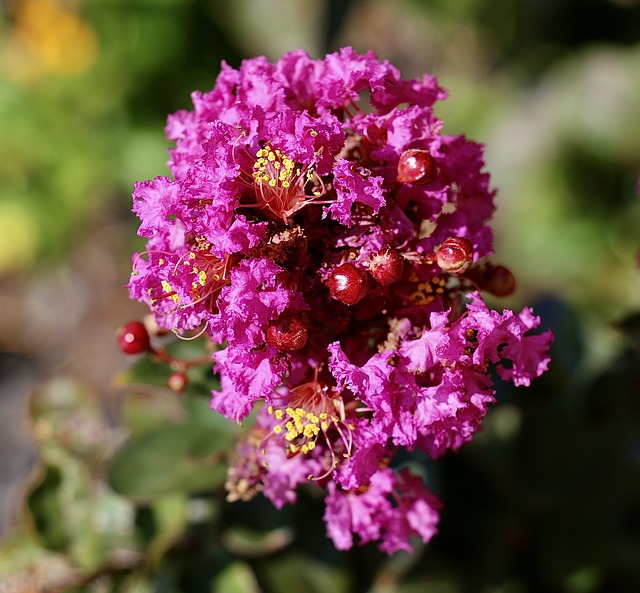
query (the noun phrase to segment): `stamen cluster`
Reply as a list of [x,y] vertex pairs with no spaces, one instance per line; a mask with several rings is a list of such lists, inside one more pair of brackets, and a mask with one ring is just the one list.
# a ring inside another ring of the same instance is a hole
[[141,220],[139,234],[147,239],[146,252],[135,255],[129,289],[131,297],[147,303],[159,327],[180,334],[200,330],[216,345],[212,361],[222,387],[212,393],[211,409],[239,422],[256,408],[255,420],[231,461],[227,485],[230,500],[245,500],[261,491],[278,507],[295,501],[298,486],[311,482],[327,490],[325,518],[328,534],[340,550],[375,539],[387,553],[411,549],[409,538],[415,535],[428,542],[437,529],[439,501],[413,473],[395,466],[398,451],[420,449],[435,458],[472,440],[494,396],[490,372],[523,386],[546,370],[551,333],[531,334],[540,321],[527,307],[521,313],[489,311],[482,298],[483,289],[504,296],[515,288],[515,278],[504,266],[491,265],[493,197],[480,146],[463,137],[443,135],[432,105],[447,96],[430,75],[406,81],[391,64],[346,48],[315,61],[302,51],[288,53],[274,64],[261,57],[244,61],[237,70],[224,64],[212,91],[192,94],[194,109],[170,115],[165,132],[174,145],[168,165],[172,175],[135,184],[134,210]]

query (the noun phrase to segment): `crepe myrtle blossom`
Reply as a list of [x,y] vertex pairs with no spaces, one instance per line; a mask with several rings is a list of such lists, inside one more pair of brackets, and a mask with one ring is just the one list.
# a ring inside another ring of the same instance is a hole
[[494,211],[494,192],[484,168],[482,146],[459,136],[443,135],[432,105],[447,94],[430,75],[406,81],[390,63],[344,48],[317,61],[302,51],[289,52],[274,64],[261,57],[243,61],[238,70],[224,64],[212,91],[192,93],[193,109],[169,115],[166,132],[174,147],[170,150],[169,175],[136,184],[133,198],[147,250],[134,256],[130,295],[148,305],[159,328],[183,335],[206,334],[214,345],[213,366],[222,386],[212,394],[211,408],[238,423],[255,409],[254,420],[232,456],[227,485],[230,500],[247,499],[261,491],[278,507],[295,502],[297,487],[310,481],[327,490],[325,517],[328,533],[340,550],[358,543],[378,541],[384,551],[410,550],[412,537],[426,542],[436,533],[440,503],[417,477],[394,461],[399,450],[423,450],[434,459],[471,441],[494,397],[492,375],[524,387],[547,369],[551,332],[535,333],[540,321],[528,307],[519,313],[489,310],[482,299],[485,292],[504,297],[515,289],[515,278],[508,268],[491,263],[492,233],[488,223]]

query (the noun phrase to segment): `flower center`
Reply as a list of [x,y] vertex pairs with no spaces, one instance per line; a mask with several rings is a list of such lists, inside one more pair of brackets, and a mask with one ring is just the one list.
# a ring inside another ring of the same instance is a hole
[[337,463],[332,441],[328,433],[331,428],[335,428],[338,435],[338,440],[343,442],[346,451],[345,456],[350,455],[352,443],[351,432],[355,428],[352,424],[348,424],[345,419],[344,403],[340,396],[328,387],[321,385],[315,377],[314,380],[300,385],[290,390],[286,404],[280,407],[271,405],[267,408],[268,413],[274,416],[278,422],[272,431],[277,435],[283,435],[287,443],[287,454],[291,456],[301,453],[306,454],[312,451],[315,447],[320,434],[324,435],[332,460],[332,470]]
[[[288,218],[312,201],[325,193],[325,188],[322,181],[315,171],[313,165],[298,165],[287,155],[269,145],[257,151],[252,174],[257,206],[269,217],[287,223]],[[306,193],[306,185],[311,185],[311,196]]]
[[435,276],[428,280],[421,281],[414,273],[408,279],[411,284],[411,292],[404,297],[415,306],[425,306],[433,302],[436,298],[441,297],[446,293],[446,281],[444,277]]
[[[165,280],[161,281],[163,293],[153,299],[154,303],[161,299],[170,298],[182,309],[207,301],[208,309],[215,310],[215,298],[220,289],[231,282],[228,277],[229,267],[229,258],[225,256],[224,260],[208,252],[198,251],[191,251],[186,255],[181,257],[175,265],[172,274],[193,299],[188,302],[180,303],[180,297],[178,291],[174,288],[176,283]],[[165,263],[162,259],[158,262],[162,265]],[[185,290],[181,291],[183,295]]]

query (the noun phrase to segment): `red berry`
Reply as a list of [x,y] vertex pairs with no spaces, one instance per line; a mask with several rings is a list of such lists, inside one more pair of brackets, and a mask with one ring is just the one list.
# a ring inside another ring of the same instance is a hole
[[180,394],[184,391],[188,384],[188,379],[186,373],[182,371],[177,371],[172,373],[167,380],[167,385],[171,391],[177,394]]
[[443,270],[453,274],[461,274],[467,271],[471,266],[473,262],[473,246],[471,242],[465,238],[451,237],[446,240],[436,251],[436,261],[439,267]]
[[308,335],[308,331],[300,313],[285,311],[277,320],[269,323],[266,334],[266,341],[282,352],[287,352],[297,350],[303,348],[307,341]]
[[123,353],[131,355],[140,354],[151,350],[149,334],[144,324],[140,321],[130,321],[119,329],[117,335],[117,343],[119,348]]
[[438,172],[438,168],[435,160],[427,150],[411,149],[402,153],[398,163],[398,169],[397,180],[402,183],[427,184],[435,180]]
[[349,305],[353,305],[359,301],[369,293],[369,279],[368,274],[351,263],[347,262],[340,265],[335,268],[328,277],[327,282],[331,296],[335,299]]
[[399,280],[402,276],[404,260],[402,256],[396,251],[390,248],[388,248],[378,252],[371,257],[369,263],[369,272],[378,283],[382,286],[387,286]]

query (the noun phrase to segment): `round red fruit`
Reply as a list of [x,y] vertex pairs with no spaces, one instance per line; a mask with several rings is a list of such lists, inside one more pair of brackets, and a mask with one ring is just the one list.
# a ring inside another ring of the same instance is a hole
[[117,341],[118,347],[124,354],[134,355],[143,353],[151,350],[149,334],[144,324],[140,321],[130,321],[119,329],[117,335]]
[[299,312],[289,312],[285,311],[277,320],[269,323],[266,334],[266,342],[283,352],[288,352],[298,350],[304,347],[307,341],[308,335],[308,330]]
[[327,280],[327,285],[333,298],[347,305],[354,305],[369,293],[369,278],[367,272],[358,268],[352,263],[347,262],[338,266],[332,271]]
[[396,251],[390,248],[388,248],[378,252],[372,256],[369,262],[369,272],[378,283],[382,286],[388,286],[401,279],[404,263],[403,257]]
[[450,237],[436,251],[436,262],[441,269],[452,274],[461,274],[467,271],[471,266],[473,262],[473,246],[471,242],[465,238],[455,237]]
[[427,150],[413,149],[404,151],[399,159],[397,171],[397,180],[401,183],[426,184],[430,183],[435,180],[438,173],[438,168],[435,160]]

